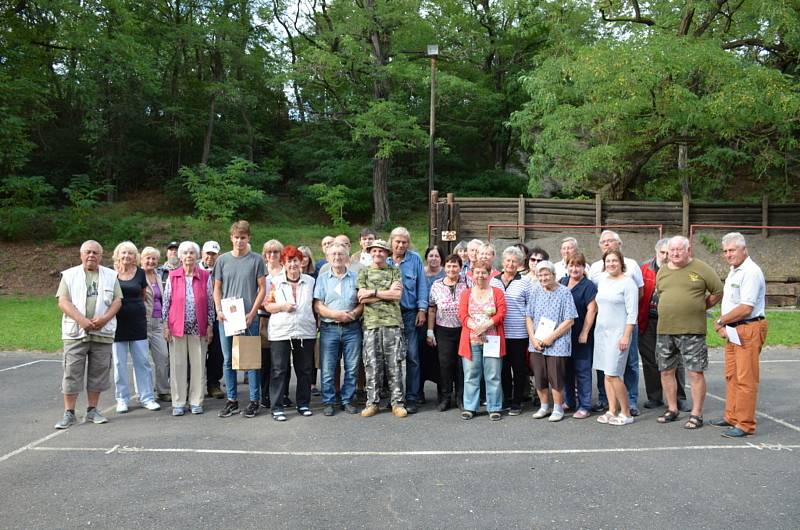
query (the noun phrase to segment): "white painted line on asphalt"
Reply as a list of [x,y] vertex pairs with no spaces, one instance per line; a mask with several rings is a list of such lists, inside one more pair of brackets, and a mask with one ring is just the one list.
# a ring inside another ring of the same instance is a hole
[[[796,426],[786,421],[775,417],[763,412],[756,410],[756,415],[766,418],[783,426],[798,432],[800,432],[800,427]],[[725,403],[725,398],[711,393],[707,391],[707,396],[722,402]],[[686,385],[687,390],[691,386]]]
[[63,362],[58,359],[41,359],[37,360],[18,365],[0,369],[0,372],[6,372],[4,371],[14,370],[39,363],[48,362]]
[[766,450],[775,451],[800,449],[800,445],[766,444],[756,444],[749,443],[740,445],[714,445],[612,448],[570,449],[494,450],[461,450],[375,451],[279,451],[215,449],[169,448],[119,447],[110,448],[96,447],[34,447],[35,451],[78,452],[103,452],[107,454],[114,452],[120,454],[128,453],[211,454],[264,456],[346,457],[355,456],[380,457],[407,456],[499,456],[617,453],[635,453],[681,451],[724,450]]
[[[62,430],[58,430],[37,440],[4,455],[0,457],[0,463],[11,458],[28,450],[34,450],[41,444],[67,431],[69,429],[64,429]],[[113,405],[101,411],[101,414],[105,414],[114,409],[116,405]],[[76,426],[81,424],[77,423]]]

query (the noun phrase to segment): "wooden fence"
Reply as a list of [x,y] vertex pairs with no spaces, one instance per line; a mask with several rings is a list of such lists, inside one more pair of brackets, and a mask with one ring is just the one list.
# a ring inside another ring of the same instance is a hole
[[[452,193],[441,199],[437,191],[432,193],[430,242],[442,242],[442,232],[454,232],[457,240],[487,237],[488,225],[517,225],[512,227],[500,227],[493,231],[493,236],[524,240],[531,235],[531,231],[560,232],[563,227],[575,226],[628,225],[663,225],[665,231],[674,232],[678,230],[688,237],[690,225],[697,224],[743,225],[750,226],[768,236],[767,226],[800,226],[800,204],[769,204],[765,197],[761,203],[693,203],[687,200],[680,202],[605,201],[599,195],[593,200],[572,200],[529,198],[456,197]],[[520,227],[519,225],[537,225],[533,229]],[[538,225],[559,225],[555,227],[542,227]]]

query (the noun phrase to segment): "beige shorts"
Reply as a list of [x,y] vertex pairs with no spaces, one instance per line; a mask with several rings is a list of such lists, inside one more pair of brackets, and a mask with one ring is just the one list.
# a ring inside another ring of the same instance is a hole
[[110,389],[112,361],[112,344],[92,341],[86,342],[74,342],[70,341],[64,343],[64,358],[62,388],[63,394],[78,394],[84,390],[84,374],[86,374],[86,381],[85,390],[92,392],[101,392]]

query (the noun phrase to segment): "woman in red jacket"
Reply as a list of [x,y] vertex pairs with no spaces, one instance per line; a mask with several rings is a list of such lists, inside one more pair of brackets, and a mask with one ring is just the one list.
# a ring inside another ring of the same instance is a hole
[[471,268],[474,286],[461,294],[459,305],[459,319],[463,322],[458,354],[462,357],[464,376],[464,410],[461,418],[469,421],[477,412],[480,405],[480,383],[483,376],[486,388],[487,408],[490,420],[495,421],[502,419],[501,411],[503,398],[501,384],[502,358],[505,354],[505,338],[503,323],[506,313],[506,303],[502,290],[489,285],[491,271],[489,263],[476,261]]

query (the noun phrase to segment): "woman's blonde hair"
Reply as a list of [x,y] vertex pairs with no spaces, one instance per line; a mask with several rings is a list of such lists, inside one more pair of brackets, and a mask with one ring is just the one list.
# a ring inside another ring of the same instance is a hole
[[129,241],[123,241],[116,246],[113,252],[112,257],[114,264],[118,263],[120,256],[121,252],[126,249],[133,251],[134,255],[134,263],[138,265],[140,262],[140,255],[138,250],[136,246],[133,242]]

